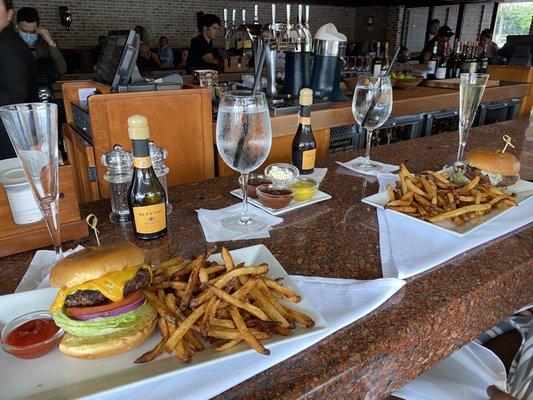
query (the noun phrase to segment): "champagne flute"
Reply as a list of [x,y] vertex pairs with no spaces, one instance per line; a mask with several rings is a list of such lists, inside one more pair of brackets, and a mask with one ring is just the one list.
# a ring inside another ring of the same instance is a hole
[[454,165],[454,169],[463,169],[465,162],[465,149],[468,136],[487,83],[489,78],[489,74],[469,73],[460,74],[460,93],[459,116],[459,143],[456,161]]
[[372,135],[373,130],[382,126],[388,119],[392,110],[392,88],[389,76],[372,77],[366,76],[358,79],[352,102],[352,112],[357,123],[367,131],[365,160],[353,165],[356,168],[362,169],[366,171],[377,171],[381,170],[381,166],[370,161],[370,151]]
[[243,205],[241,213],[224,217],[222,223],[225,228],[239,232],[252,232],[266,228],[266,219],[257,214],[249,213],[248,206],[247,186],[249,173],[261,165],[266,159],[270,151],[272,140],[271,124],[266,97],[263,93],[253,94],[249,91],[234,91],[224,93],[221,97],[218,110],[216,130],[216,142],[218,151],[221,157],[228,166],[241,174],[240,180],[243,193]]
[[38,205],[42,213],[53,244],[57,260],[63,257],[61,245],[58,211],[59,186],[58,179],[58,140],[57,105],[50,103],[27,103],[25,104],[17,104],[0,107],[0,116],[17,155],[21,163],[24,174],[29,183]]

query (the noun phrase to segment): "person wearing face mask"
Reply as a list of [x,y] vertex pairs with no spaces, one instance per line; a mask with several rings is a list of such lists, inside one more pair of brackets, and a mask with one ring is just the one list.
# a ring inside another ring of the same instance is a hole
[[[0,106],[19,103],[32,102],[37,100],[36,63],[30,52],[11,22],[14,15],[12,0],[0,0]],[[2,121],[0,119],[0,159],[12,158],[16,156]]]
[[39,74],[47,79],[49,85],[56,80],[58,76],[64,75],[67,71],[67,65],[57,44],[53,39],[49,30],[40,26],[40,17],[37,9],[29,7],[21,7],[17,13],[17,27],[21,37],[26,43],[32,52],[37,61],[39,69]]

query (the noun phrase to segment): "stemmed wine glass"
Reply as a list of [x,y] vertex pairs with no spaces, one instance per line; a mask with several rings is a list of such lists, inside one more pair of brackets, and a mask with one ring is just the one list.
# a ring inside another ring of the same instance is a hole
[[373,130],[382,126],[388,119],[392,110],[392,88],[389,76],[385,76],[373,77],[365,76],[358,79],[352,102],[352,112],[357,123],[367,131],[365,160],[353,165],[354,167],[368,171],[379,171],[382,167],[370,161],[370,151],[372,135]]
[[233,91],[223,93],[219,104],[216,129],[216,141],[218,152],[225,163],[234,170],[240,172],[241,176],[240,180],[243,193],[243,205],[241,213],[224,217],[222,221],[223,226],[231,230],[239,232],[252,232],[266,228],[266,220],[262,216],[248,212],[248,205],[247,186],[249,173],[261,165],[266,159],[271,149],[272,137],[271,124],[266,97],[263,93],[253,94],[249,91]]
[[57,105],[50,103],[26,103],[0,107],[0,116],[22,166],[25,176],[28,181],[42,213],[53,244],[57,260],[63,257],[61,245],[58,211],[59,186],[58,179],[58,138]]
[[489,74],[471,73],[465,73],[460,75],[460,91],[459,114],[459,143],[456,161],[454,165],[454,169],[460,169],[464,166],[465,160],[465,149],[468,136],[487,83],[489,78]]

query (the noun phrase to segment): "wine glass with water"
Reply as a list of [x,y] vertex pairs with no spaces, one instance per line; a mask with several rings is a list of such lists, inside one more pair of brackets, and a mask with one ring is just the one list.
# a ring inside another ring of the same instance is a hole
[[358,79],[352,102],[352,112],[357,123],[366,130],[366,145],[365,160],[354,164],[355,168],[363,169],[367,171],[379,171],[382,167],[370,160],[370,149],[373,130],[382,126],[388,119],[392,110],[392,88],[389,76],[385,76],[373,77],[365,76]]
[[264,94],[260,93],[252,95],[250,91],[235,91],[224,93],[221,97],[218,110],[216,130],[216,142],[218,151],[221,157],[228,166],[236,171],[240,172],[243,195],[243,205],[241,213],[224,217],[222,221],[223,226],[231,230],[241,232],[250,232],[263,229],[266,225],[266,219],[257,214],[250,213],[247,204],[248,198],[246,189],[249,173],[261,165],[266,159],[271,149],[272,137],[271,125],[267,101]]
[[50,103],[28,103],[24,104],[17,104],[0,107],[0,117],[21,163],[24,174],[29,183],[43,216],[54,246],[57,260],[61,259],[63,255],[61,247],[60,230],[58,215],[59,186],[58,177],[58,122],[57,105]]
[[476,112],[479,105],[489,78],[489,74],[468,73],[460,74],[460,91],[459,114],[459,143],[456,161],[454,165],[454,169],[463,169],[465,162],[465,149],[470,130],[475,117]]

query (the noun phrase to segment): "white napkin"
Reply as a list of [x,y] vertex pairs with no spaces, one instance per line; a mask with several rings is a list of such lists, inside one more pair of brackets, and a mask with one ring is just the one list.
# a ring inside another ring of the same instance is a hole
[[301,177],[310,178],[315,179],[318,183],[322,182],[326,175],[328,170],[328,168],[315,168],[313,172],[311,174],[301,175]]
[[240,213],[243,204],[239,203],[222,209],[216,210],[211,210],[201,209],[197,210],[199,220],[203,229],[204,234],[208,242],[214,242],[234,240],[241,240],[267,238],[270,237],[269,231],[273,226],[283,222],[283,219],[272,215],[261,209],[248,205],[250,213],[258,214],[266,219],[268,225],[263,229],[255,232],[245,233],[240,233],[226,229],[222,224],[221,220],[225,216]]
[[359,157],[347,162],[341,162],[337,161],[337,164],[363,175],[377,176],[378,173],[390,173],[398,170],[400,168],[396,165],[386,164],[374,160],[370,160],[374,163],[382,167],[379,171],[373,170],[368,170],[364,168],[357,168],[354,164],[365,161],[365,157]]
[[462,348],[432,368],[428,371],[393,394],[406,400],[454,400],[459,399],[484,400],[488,398],[486,391],[488,386],[495,385],[504,392],[506,387],[506,370],[500,359],[490,350],[476,343],[472,342]]
[[[56,255],[54,251],[46,250],[38,250],[35,254],[26,272],[21,281],[15,290],[15,293],[47,287],[50,287],[48,279],[49,273],[52,267],[56,262]],[[85,247],[78,245],[75,249],[71,249],[64,252],[65,257],[81,250]]]
[[389,210],[377,210],[379,224],[381,260],[384,277],[393,277],[404,279],[421,273],[473,248],[533,222],[533,196],[518,205],[510,209],[504,214],[465,236],[460,237],[424,225]]
[[182,373],[179,378],[164,378],[157,381],[155,387],[153,383],[133,388],[116,391],[111,395],[90,397],[94,399],[112,399],[123,398],[144,400],[168,398],[175,398],[177,392],[181,400],[191,400],[208,399],[275,365],[314,344],[329,335],[366,315],[384,303],[404,285],[405,281],[391,278],[368,281],[292,276],[302,293],[309,299],[328,322],[329,330],[323,333],[274,347],[269,356],[254,354],[241,355],[213,365],[201,367]]

